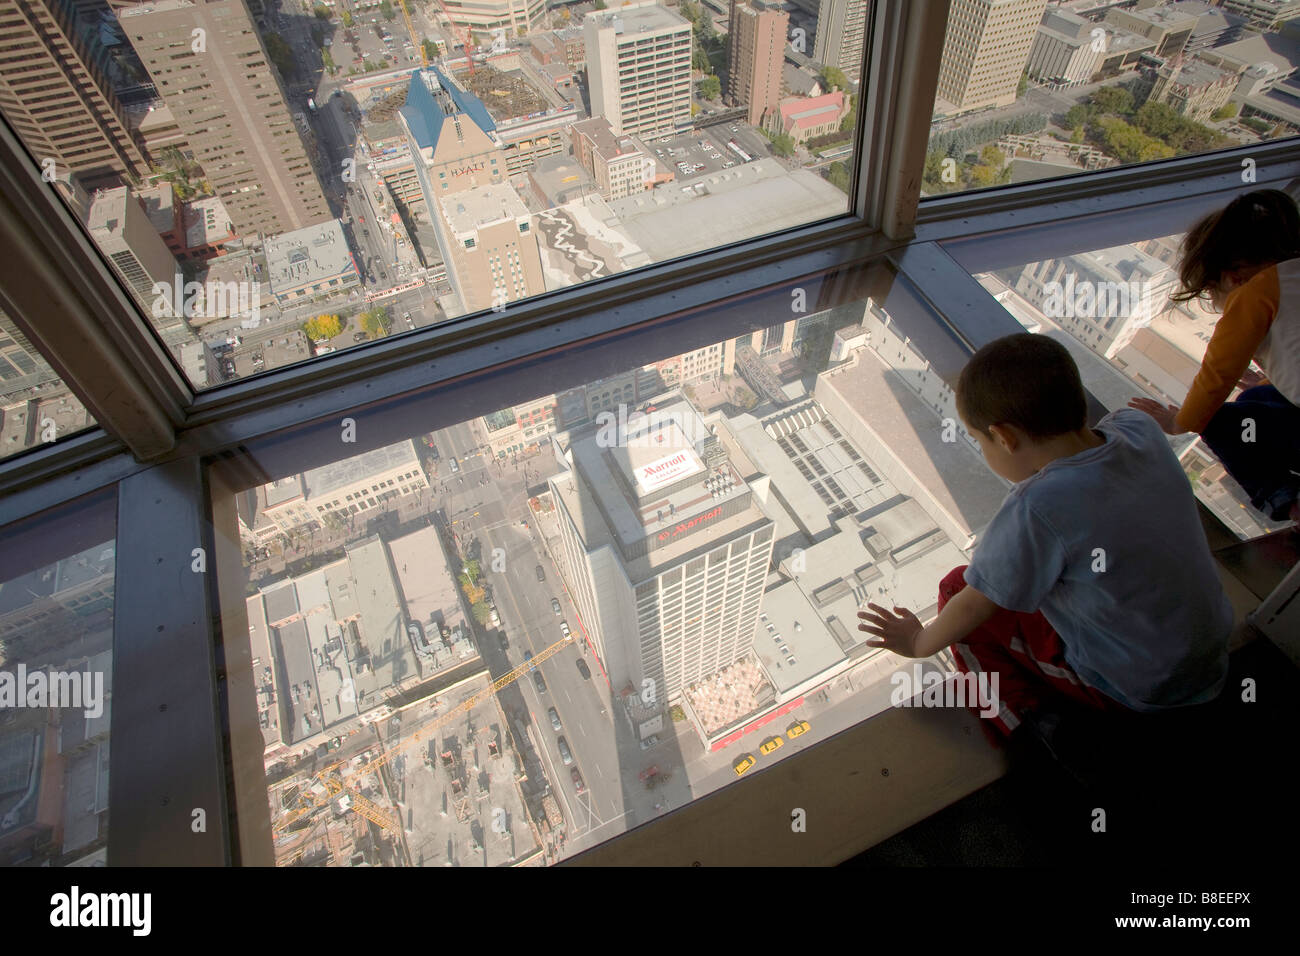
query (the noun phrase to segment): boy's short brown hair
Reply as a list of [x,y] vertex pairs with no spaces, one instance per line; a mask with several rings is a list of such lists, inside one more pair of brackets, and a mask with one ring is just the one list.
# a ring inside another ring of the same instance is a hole
[[1084,428],[1087,420],[1087,400],[1076,364],[1064,346],[1046,335],[1021,333],[995,340],[978,350],[961,372],[956,390],[957,409],[966,425],[987,435],[989,426],[996,424],[1017,426],[1036,442]]
[[1239,268],[1272,264],[1300,256],[1300,211],[1290,195],[1280,190],[1268,189],[1252,191],[1236,198],[1225,207],[1199,220],[1184,237],[1179,270],[1181,289],[1170,296],[1175,301],[1186,301],[1197,298],[1218,287],[1227,273]]

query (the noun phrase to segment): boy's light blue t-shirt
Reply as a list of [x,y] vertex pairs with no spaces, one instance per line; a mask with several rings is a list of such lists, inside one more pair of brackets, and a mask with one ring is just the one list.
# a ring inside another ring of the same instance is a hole
[[1054,462],[1014,487],[980,539],[964,581],[1001,607],[1023,612],[1041,611],[1063,641],[1067,663],[1084,682],[1135,710],[1148,711],[1209,701],[1219,694],[1227,675],[1227,645],[1234,613],[1219,580],[1195,507],[1193,491],[1161,429],[1147,414],[1130,408],[1106,415],[1095,428],[1107,438],[1103,445]]

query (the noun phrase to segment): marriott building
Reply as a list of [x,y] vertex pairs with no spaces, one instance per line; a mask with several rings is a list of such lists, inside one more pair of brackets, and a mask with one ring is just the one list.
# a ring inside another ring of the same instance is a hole
[[750,649],[773,547],[774,525],[729,459],[723,445],[688,402],[677,396],[648,415],[633,414],[611,424],[612,412],[598,416],[596,431],[565,443],[564,435],[555,440],[568,470],[550,480],[575,599],[590,638],[616,690],[630,685],[641,695],[647,679],[654,681],[656,703],[663,704],[679,698],[684,688],[734,662]]

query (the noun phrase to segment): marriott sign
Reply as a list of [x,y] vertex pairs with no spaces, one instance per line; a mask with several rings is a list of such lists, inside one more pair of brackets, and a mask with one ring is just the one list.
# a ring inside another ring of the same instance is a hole
[[683,522],[678,523],[675,527],[659,532],[656,539],[661,543],[672,539],[683,533],[687,532],[719,516],[721,512],[721,506],[716,506],[709,511]]

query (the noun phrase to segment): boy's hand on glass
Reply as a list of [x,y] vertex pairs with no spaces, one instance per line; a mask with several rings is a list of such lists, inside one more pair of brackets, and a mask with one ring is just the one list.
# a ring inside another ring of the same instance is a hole
[[1145,412],[1157,422],[1165,433],[1171,436],[1181,434],[1183,430],[1176,425],[1176,418],[1180,410],[1180,406],[1174,405],[1163,405],[1149,398],[1139,397],[1130,400],[1129,407]]
[[858,611],[859,619],[869,623],[859,623],[858,630],[874,634],[879,640],[866,641],[867,646],[882,647],[906,657],[915,657],[915,645],[924,628],[915,615],[906,608],[894,607],[892,612],[873,603],[868,603],[869,611]]

